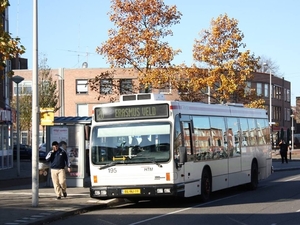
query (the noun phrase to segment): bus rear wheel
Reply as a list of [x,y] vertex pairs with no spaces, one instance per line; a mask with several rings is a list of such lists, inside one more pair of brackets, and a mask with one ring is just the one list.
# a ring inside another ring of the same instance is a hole
[[201,195],[200,197],[203,202],[205,202],[209,200],[210,198],[212,186],[211,181],[212,180],[211,177],[210,173],[208,169],[204,169],[202,174],[201,183]]
[[251,171],[251,180],[249,184],[248,182],[248,189],[252,190],[256,190],[258,186],[258,165],[256,161],[254,161],[252,162]]

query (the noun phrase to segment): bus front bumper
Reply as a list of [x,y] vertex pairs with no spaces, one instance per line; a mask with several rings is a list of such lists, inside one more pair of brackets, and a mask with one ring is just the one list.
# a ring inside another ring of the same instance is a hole
[[163,197],[183,197],[184,195],[184,185],[178,184],[170,185],[166,184],[168,185],[156,185],[134,186],[126,186],[112,187],[108,186],[106,187],[98,186],[94,187],[90,187],[90,197],[99,199],[124,198],[143,198],[145,199]]

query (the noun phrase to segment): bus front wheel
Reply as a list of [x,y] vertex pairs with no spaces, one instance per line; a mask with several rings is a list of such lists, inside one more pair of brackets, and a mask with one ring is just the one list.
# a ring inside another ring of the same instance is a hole
[[209,201],[212,188],[211,180],[211,175],[208,169],[204,169],[202,174],[201,183],[201,196],[200,196],[202,201],[204,202]]

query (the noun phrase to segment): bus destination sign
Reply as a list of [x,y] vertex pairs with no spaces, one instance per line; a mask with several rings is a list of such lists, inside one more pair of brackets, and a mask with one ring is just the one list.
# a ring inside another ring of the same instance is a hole
[[108,107],[110,106],[98,107],[94,109],[95,120],[96,122],[111,121],[129,120],[142,119],[146,119],[165,118],[169,117],[169,108],[168,104],[157,104],[153,105],[140,105],[118,106]]

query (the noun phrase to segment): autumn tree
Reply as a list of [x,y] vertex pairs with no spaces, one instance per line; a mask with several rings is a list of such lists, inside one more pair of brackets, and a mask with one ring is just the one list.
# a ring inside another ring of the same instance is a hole
[[169,76],[169,84],[171,89],[179,91],[178,92],[181,101],[199,102],[203,102],[207,101],[207,97],[208,89],[206,84],[206,80],[203,78],[207,76],[207,69],[198,68],[194,66],[190,67],[186,66],[185,64],[181,64],[168,69],[172,71]]
[[[296,97],[296,106],[294,111],[293,112],[294,116],[295,114],[295,119],[297,124],[300,124],[300,97]],[[299,133],[299,131],[298,129],[296,133]]]
[[226,13],[211,21],[211,26],[209,30],[203,30],[200,34],[200,39],[196,39],[193,49],[193,57],[201,66],[207,68],[207,73],[198,74],[200,82],[198,81],[199,88],[205,88],[205,86],[210,88],[210,97],[213,102],[217,103],[234,102],[243,103],[252,107],[262,107],[264,101],[257,97],[255,91],[249,88],[246,81],[250,81],[252,78],[252,74],[258,67],[259,58],[251,54],[249,50],[245,50],[246,44],[242,42],[244,35],[238,27],[238,23],[237,19],[229,18]]
[[[56,81],[53,81],[51,70],[47,65],[47,58],[42,58],[39,63],[38,82],[39,88],[38,86],[39,94],[39,104],[40,108],[53,108],[55,113],[59,109],[58,102],[59,98],[58,94]],[[22,89],[19,93],[20,114],[20,130],[26,130],[30,134],[32,122],[32,94],[31,90]],[[16,98],[14,97],[12,102],[12,106],[16,108]],[[29,144],[32,137],[28,137]]]
[[110,19],[114,24],[116,28],[108,31],[109,39],[96,49],[98,53],[105,56],[112,68],[132,68],[138,72],[139,83],[144,86],[145,92],[149,92],[150,87],[156,88],[168,81],[169,77],[166,69],[170,66],[174,56],[178,54],[181,50],[175,50],[165,41],[163,39],[173,34],[169,27],[179,23],[182,14],[177,10],[176,6],[171,6],[165,5],[163,0],[111,0],[111,10],[109,13]]
[[[5,60],[10,60],[11,58],[15,58],[24,53],[25,52],[25,48],[24,46],[20,44],[20,38],[16,37],[17,38],[13,38],[10,33],[5,31],[5,25],[7,24],[1,23],[0,24],[0,53],[1,51],[0,58],[1,61],[0,66],[0,70],[4,70],[6,66],[5,62],[7,61]],[[9,5],[9,0],[0,0],[0,11],[2,16],[5,11],[6,9]]]
[[58,105],[59,99],[57,85],[56,81],[53,80],[53,77],[51,73],[51,69],[47,64],[47,58],[43,57],[39,65],[39,94],[39,104],[40,108],[53,108],[55,113],[61,107]]
[[[19,93],[19,102],[20,108],[19,106],[20,114],[20,130],[23,131],[28,131],[28,134],[31,129],[32,117],[31,111],[32,113],[32,104],[31,106],[32,100],[32,93],[27,90],[23,88],[19,87],[20,88]],[[12,98],[11,107],[15,109],[17,108],[17,96],[15,96]],[[14,130],[16,130],[16,123],[14,123],[13,126],[14,126]],[[27,145],[29,143],[28,141]]]

